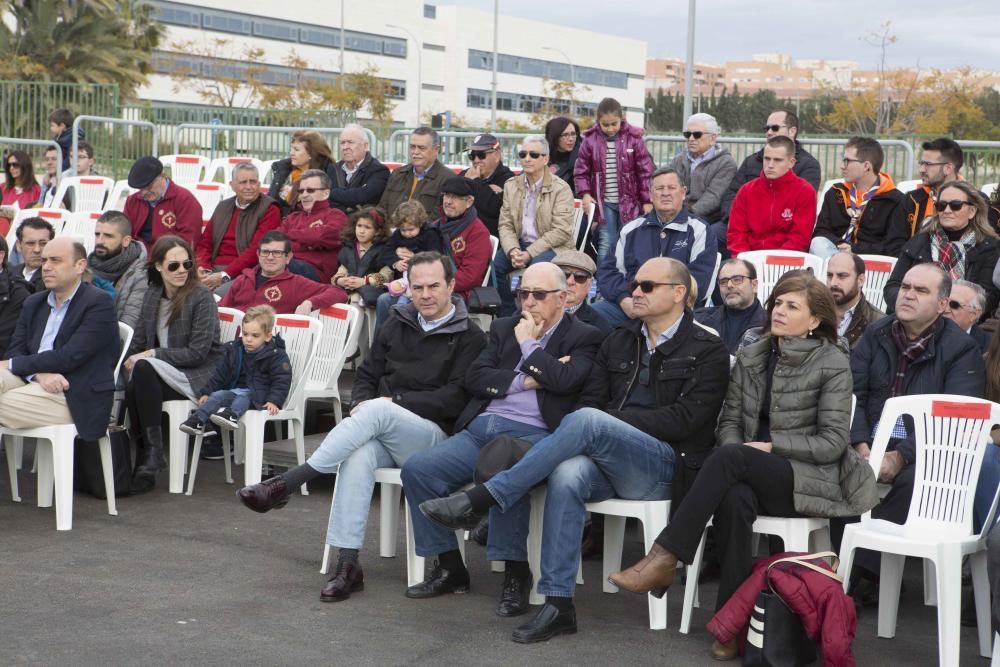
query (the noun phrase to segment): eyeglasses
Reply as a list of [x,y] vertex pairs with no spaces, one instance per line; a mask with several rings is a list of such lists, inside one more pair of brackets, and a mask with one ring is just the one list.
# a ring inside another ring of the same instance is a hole
[[469,150],[469,156],[470,160],[484,160],[486,156],[496,151],[494,149],[490,149],[488,150]]
[[576,131],[575,130],[573,131],[565,132],[559,135],[559,138],[574,138],[578,136]]
[[685,139],[693,138],[697,140],[702,138],[702,136],[707,133],[700,131],[695,131],[693,132],[689,131],[685,131],[681,133]]
[[857,159],[853,158],[849,158],[845,156],[845,157],[842,158],[842,164],[845,166],[852,162],[862,163],[864,161]]
[[581,271],[564,271],[563,272],[567,280],[571,278],[575,280],[578,283],[582,283],[591,278],[591,274],[587,272]]
[[288,254],[288,252],[284,250],[276,250],[258,249],[258,255],[262,257],[268,257],[272,258],[284,256]]
[[741,286],[745,280],[750,279],[750,276],[736,275],[726,278],[718,278],[718,285],[722,288],[724,288],[731,284],[735,287]]
[[974,311],[979,310],[971,304],[969,305],[962,305],[959,301],[955,300],[949,300],[948,305],[950,310],[958,310],[967,309],[974,312]]
[[935,202],[934,207],[938,212],[942,212],[947,208],[954,212],[961,210],[966,205],[971,204],[968,201],[956,200],[950,201],[939,201]]
[[527,300],[529,296],[533,297],[535,301],[544,301],[549,294],[556,293],[562,290],[557,289],[549,290],[533,289],[518,289],[516,293],[518,297],[522,302]]
[[629,293],[634,292],[637,288],[642,290],[642,292],[648,294],[654,291],[655,288],[659,286],[678,286],[682,285],[681,283],[665,282],[659,282],[648,280],[640,281],[634,280],[629,283]]
[[313,194],[314,193],[329,190],[329,188],[319,187],[321,188],[300,188],[299,193]]
[[941,166],[947,164],[949,162],[933,162],[922,160],[917,163],[921,167]]
[[788,126],[777,124],[770,125],[764,125],[764,131],[778,132],[782,128]]
[[186,260],[182,262],[178,261],[171,261],[166,264],[166,268],[168,272],[176,272],[183,266],[184,270],[189,271],[193,266],[193,260]]
[[537,159],[548,154],[543,152],[533,151],[520,151],[517,156],[522,160],[529,156],[533,159]]
[[15,162],[9,162],[8,165],[8,167],[13,168],[19,168],[21,165],[19,163]]

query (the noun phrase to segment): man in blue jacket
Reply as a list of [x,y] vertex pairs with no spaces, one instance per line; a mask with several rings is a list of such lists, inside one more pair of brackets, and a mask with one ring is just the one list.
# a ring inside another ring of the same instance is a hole
[[697,285],[700,302],[709,295],[713,287],[710,283],[714,271],[717,252],[717,243],[714,234],[706,223],[691,216],[684,204],[687,191],[677,171],[662,167],[653,173],[651,180],[651,196],[654,208],[649,214],[631,221],[622,228],[616,248],[602,259],[597,272],[598,289],[604,300],[593,304],[593,309],[615,326],[636,318],[629,285],[642,265],[653,257],[667,257],[678,260],[686,266]]
[[82,276],[87,267],[87,252],[82,244],[66,238],[55,238],[44,247],[41,271],[45,288],[25,300],[5,360],[0,361],[0,424],[17,428],[74,423],[82,441],[96,441],[105,434],[111,414],[114,389],[114,369],[120,348],[107,342],[119,340],[113,301],[107,293],[81,281]]

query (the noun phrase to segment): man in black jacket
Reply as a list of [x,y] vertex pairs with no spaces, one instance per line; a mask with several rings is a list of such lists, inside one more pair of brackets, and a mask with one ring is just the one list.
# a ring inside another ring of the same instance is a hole
[[551,435],[537,442],[516,465],[466,492],[421,504],[420,511],[442,525],[456,526],[466,514],[495,506],[507,513],[538,484],[547,482],[539,591],[547,601],[534,619],[515,630],[511,639],[522,644],[543,641],[559,634],[576,632],[575,612],[572,601],[587,503],[615,497],[636,500],[660,500],[671,498],[676,507],[714,443],[713,430],[728,382],[729,355],[719,338],[696,325],[690,312],[684,310],[691,277],[683,263],[669,258],[653,258],[642,265],[631,288],[638,319],[623,324],[604,340],[577,411],[568,416]]
[[[566,288],[562,271],[552,263],[540,262],[528,267],[518,288],[522,309],[521,316],[497,319],[491,327],[489,345],[468,369],[465,386],[472,398],[456,424],[456,435],[439,445],[411,457],[402,470],[403,489],[412,509],[429,499],[447,496],[471,481],[481,448],[500,435],[535,442],[552,432],[573,408],[590,372],[602,338],[600,332],[565,312]],[[492,561],[506,561],[506,573],[497,615],[512,616],[526,613],[532,581],[527,562],[526,541],[530,506],[527,499],[490,513],[488,556]],[[435,568],[425,581],[409,588],[405,594],[411,598],[425,598],[469,590],[469,577],[456,544],[454,531],[441,527],[414,510],[412,520],[417,555],[439,557]],[[478,516],[469,517],[470,529],[478,523]]]
[[465,170],[460,175],[472,180],[475,200],[474,204],[481,220],[485,224],[491,235],[499,238],[498,221],[502,204],[504,183],[515,174],[502,162],[499,139],[490,134],[481,134],[474,138],[468,152],[472,166]]
[[767,316],[756,295],[758,284],[756,268],[748,261],[734,258],[724,261],[719,269],[718,286],[723,305],[698,309],[695,313],[696,321],[714,330],[720,337],[731,355],[735,355],[747,330],[756,327],[762,326]]
[[411,455],[445,440],[468,400],[463,384],[465,372],[485,343],[483,333],[469,317],[463,299],[453,295],[454,270],[447,258],[435,252],[423,252],[410,259],[409,272],[412,303],[392,308],[390,317],[375,337],[371,353],[358,370],[353,387],[350,418],[340,421],[306,463],[281,475],[239,490],[240,500],[249,508],[262,513],[286,504],[291,490],[325,473],[338,472],[336,503],[331,510],[327,543],[340,549],[336,571],[319,595],[322,602],[335,602],[347,599],[351,593],[363,589],[363,574],[357,555],[362,545],[377,468],[402,466]]
[[341,159],[337,163],[329,199],[332,206],[349,214],[360,207],[378,204],[388,181],[390,172],[385,166],[371,155],[367,135],[361,125],[349,124],[342,131],[339,138],[340,154]]

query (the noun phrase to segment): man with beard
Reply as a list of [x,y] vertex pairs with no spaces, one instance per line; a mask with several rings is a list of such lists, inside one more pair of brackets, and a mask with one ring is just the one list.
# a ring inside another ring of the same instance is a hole
[[98,218],[95,228],[95,249],[88,257],[88,266],[94,274],[112,283],[117,293],[115,307],[118,320],[135,329],[140,318],[141,305],[148,285],[146,271],[147,252],[143,243],[134,241],[131,235],[132,225],[128,217],[120,211],[107,211]]
[[935,214],[934,204],[938,190],[942,184],[956,180],[961,180],[959,173],[964,163],[963,148],[955,141],[948,138],[939,138],[921,143],[922,153],[918,164],[921,184],[915,189],[904,194],[903,205],[909,230],[908,239],[919,232],[926,221]]
[[885,316],[883,312],[868,303],[863,293],[863,288],[865,281],[865,264],[861,257],[851,252],[839,252],[830,257],[827,266],[826,282],[834,299],[838,316],[838,335],[845,338],[853,351],[868,325]]
[[711,328],[717,332],[731,355],[735,354],[745,333],[749,329],[762,326],[767,316],[756,295],[758,284],[756,269],[752,263],[741,259],[729,259],[722,264],[719,271],[718,285],[723,305],[715,307],[702,308],[695,312],[696,322]]

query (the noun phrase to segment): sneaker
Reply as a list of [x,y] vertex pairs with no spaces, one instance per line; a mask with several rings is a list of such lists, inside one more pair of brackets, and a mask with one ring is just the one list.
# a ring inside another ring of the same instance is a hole
[[203,443],[201,450],[201,454],[200,458],[203,460],[224,460],[224,454],[222,444],[217,439],[207,443]]
[[234,430],[238,428],[239,417],[229,408],[221,408],[209,417],[212,422],[226,429]]
[[196,436],[203,435],[205,426],[205,424],[194,415],[192,414],[189,418],[182,423],[179,427],[180,431]]

